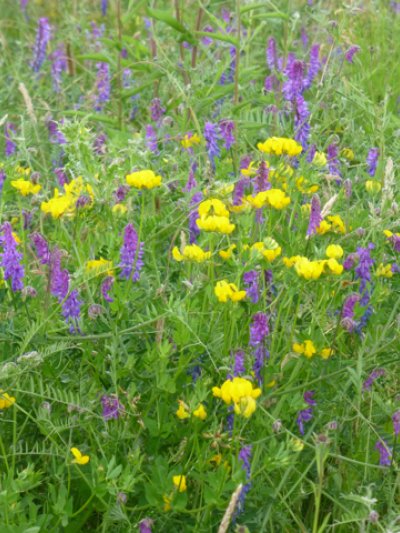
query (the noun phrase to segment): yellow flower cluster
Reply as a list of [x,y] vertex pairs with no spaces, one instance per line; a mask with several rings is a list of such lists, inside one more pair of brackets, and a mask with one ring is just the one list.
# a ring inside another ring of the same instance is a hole
[[302,176],[298,177],[295,182],[296,183],[296,187],[301,193],[306,194],[312,194],[316,193],[319,189],[319,185],[315,184],[311,185],[308,185],[310,181]]
[[[307,339],[302,343],[294,343],[292,347],[293,351],[299,354],[306,356],[307,358],[311,358],[317,353],[317,349],[314,344],[312,340]],[[318,353],[323,359],[327,359],[334,354],[332,348],[324,348]]]
[[344,234],[346,233],[346,229],[345,225],[343,221],[339,215],[331,215],[327,217],[327,220],[323,219],[321,223],[317,230],[318,234],[322,235],[328,232],[328,231],[332,231],[336,233]]
[[46,202],[42,202],[41,209],[44,213],[51,214],[53,218],[58,218],[65,214],[73,214],[76,208],[76,202],[80,196],[87,193],[92,203],[94,199],[94,195],[92,187],[88,184],[84,184],[82,177],[80,176],[68,183],[64,185],[65,194],[61,195],[59,190],[55,188],[53,198]]
[[103,258],[101,258],[97,260],[90,260],[86,262],[86,270],[87,272],[91,272],[93,271],[97,274],[104,274],[111,275],[113,271],[113,265],[112,261],[107,260]]
[[[187,491],[187,480],[185,475],[173,475],[172,478],[172,482],[174,486],[175,490],[181,493]],[[164,507],[164,511],[168,512],[172,509],[171,504],[175,495],[171,492],[170,494],[163,494]]]
[[233,302],[237,302],[243,300],[246,296],[246,291],[240,290],[234,283],[230,283],[226,280],[218,281],[214,288],[214,292],[216,296],[219,301],[225,303],[229,300]]
[[256,400],[261,394],[261,388],[254,388],[251,382],[244,378],[238,377],[234,377],[233,380],[226,380],[221,387],[213,387],[212,391],[214,396],[220,398],[228,405],[233,404],[235,413],[248,418],[253,414],[256,409]]
[[175,246],[172,251],[172,255],[175,260],[179,262],[185,261],[201,263],[211,258],[211,252],[207,252],[203,251],[201,247],[195,244],[191,245],[188,245],[183,248],[182,253],[179,251],[178,247]]
[[222,259],[227,260],[231,259],[233,252],[237,247],[235,244],[231,244],[228,249],[219,251],[219,255]]
[[142,170],[140,171],[132,172],[126,176],[126,181],[129,186],[134,187],[140,189],[152,189],[161,185],[162,180],[161,176],[157,175],[151,170]]
[[186,149],[192,148],[195,145],[199,144],[201,139],[197,133],[196,133],[192,135],[186,134],[181,141],[181,145]]
[[236,226],[230,222],[229,213],[224,203],[218,199],[212,198],[200,203],[198,209],[199,217],[196,222],[198,228],[205,231],[222,233],[224,234],[228,234],[232,233]]
[[282,249],[275,240],[271,238],[268,238],[263,241],[257,242],[250,246],[246,245],[245,244],[244,249],[250,249],[251,252],[263,256],[267,261],[272,262],[277,256],[281,255]]
[[257,147],[260,151],[271,154],[278,155],[286,154],[292,157],[299,155],[302,151],[302,146],[294,140],[287,138],[271,137],[262,143],[258,143]]
[[11,407],[15,402],[16,401],[15,397],[10,396],[7,392],[6,394],[3,390],[0,390],[0,410],[6,409]]
[[326,166],[327,162],[327,158],[324,152],[319,152],[317,151],[314,156],[312,163],[313,164],[317,166],[322,167]]
[[[181,400],[177,400],[179,405],[177,412],[176,410],[176,415],[179,419],[183,420],[189,418],[190,416],[190,412],[189,408],[186,403]],[[201,420],[205,420],[207,417],[207,413],[205,408],[203,404],[201,403],[196,407],[198,408],[192,411],[193,416],[200,419]]]
[[[311,280],[319,279],[324,272],[339,275],[343,272],[343,266],[333,257],[326,260],[310,260],[306,257],[302,256],[293,256],[288,258],[287,257],[283,258],[284,265],[289,268],[294,266],[295,270],[299,277],[303,277],[304,279]],[[327,272],[324,267],[329,267]]]
[[382,184],[379,181],[375,180],[367,180],[365,183],[365,187],[367,191],[368,192],[372,194],[378,193],[380,192],[382,188]]
[[290,197],[286,195],[284,191],[280,189],[272,189],[260,192],[253,197],[251,195],[246,198],[247,202],[255,208],[259,209],[265,206],[270,206],[276,209],[282,209],[286,207],[290,202]]
[[390,264],[385,265],[381,263],[380,263],[376,271],[375,275],[378,277],[392,278],[393,276],[392,265]]
[[21,195],[26,196],[30,194],[36,195],[41,189],[41,185],[32,183],[31,181],[25,180],[23,178],[19,178],[19,179],[11,181],[11,186],[18,190],[18,191]]

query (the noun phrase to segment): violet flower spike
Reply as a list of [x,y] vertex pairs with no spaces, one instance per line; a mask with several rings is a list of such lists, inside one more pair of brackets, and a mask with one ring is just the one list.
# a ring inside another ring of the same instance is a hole
[[311,208],[309,222],[306,234],[309,237],[316,233],[322,221],[321,212],[321,206],[319,196],[316,194],[314,194],[311,201]]
[[338,158],[337,160],[338,154],[338,148],[336,144],[332,143],[327,148],[327,155],[328,167],[330,174],[340,176],[339,163]]
[[144,242],[139,243],[138,239],[138,235],[132,224],[130,223],[125,226],[123,244],[120,253],[120,257],[121,277],[125,279],[132,279],[133,283],[139,281],[141,271],[144,265],[143,260],[144,246]]
[[392,419],[394,432],[396,437],[400,434],[400,409],[393,414]]
[[366,162],[368,166],[368,173],[371,177],[375,176],[379,154],[379,149],[377,148],[371,148],[368,153],[367,157]]
[[107,302],[111,303],[115,300],[108,294],[111,290],[115,280],[112,276],[107,276],[104,280],[101,285],[101,293],[103,297]]
[[64,43],[61,43],[48,58],[52,61],[51,69],[51,73],[53,84],[53,89],[55,93],[60,93],[61,91],[62,73],[67,71],[67,60]]
[[152,529],[151,528],[153,524],[153,520],[152,520],[149,518],[145,518],[139,522],[139,533],[152,533]]
[[224,146],[226,150],[228,150],[236,143],[235,138],[233,134],[235,129],[235,125],[233,121],[227,120],[222,120],[219,124],[221,136],[224,141]]
[[346,51],[345,56],[346,61],[350,63],[353,63],[353,59],[356,53],[358,53],[360,49],[360,47],[356,45],[353,45]]
[[243,277],[243,281],[246,286],[246,291],[247,295],[252,303],[258,303],[259,299],[259,286],[258,282],[259,278],[259,274],[255,269],[250,271],[244,272]]
[[278,66],[277,55],[276,42],[274,38],[270,37],[268,41],[266,52],[266,61],[268,66],[271,71],[273,71],[277,70]]
[[3,234],[0,241],[4,251],[0,255],[0,265],[4,270],[4,279],[6,280],[10,279],[12,291],[15,292],[22,290],[24,287],[23,279],[25,274],[23,265],[21,263],[23,256],[17,249],[17,243],[13,235],[11,224],[9,222],[5,222],[1,229]]
[[200,229],[198,227],[196,222],[199,217],[198,209],[197,208],[198,204],[202,201],[203,196],[200,191],[195,193],[192,197],[190,201],[190,206],[196,206],[195,208],[190,210],[189,215],[189,240],[190,244],[195,243],[197,238],[200,233]]
[[9,157],[15,153],[17,148],[16,144],[12,139],[12,134],[16,134],[16,129],[15,125],[9,122],[6,122],[4,129],[5,137],[5,157]]
[[380,377],[384,376],[386,373],[384,369],[383,368],[380,368],[373,370],[368,377],[364,382],[362,388],[364,392],[366,391],[370,391],[375,381]]
[[125,407],[119,402],[118,398],[114,395],[109,396],[103,395],[101,399],[102,409],[102,415],[105,421],[113,419],[118,419],[121,413],[125,412]]
[[208,154],[209,159],[211,163],[213,170],[215,170],[215,159],[220,157],[220,149],[218,145],[219,135],[219,130],[217,125],[211,122],[206,122],[204,128],[204,137],[206,141],[206,146]]
[[259,345],[255,348],[254,355],[253,372],[260,386],[262,385],[263,379],[261,374],[265,364],[265,361],[269,359],[270,353],[263,345]]
[[51,38],[51,27],[47,18],[40,18],[38,21],[38,25],[36,37],[36,41],[34,47],[33,53],[34,55],[31,63],[31,67],[37,74],[40,70],[46,58],[47,46]]
[[97,72],[96,83],[96,87],[97,93],[95,98],[94,109],[99,112],[103,110],[105,105],[110,99],[111,88],[110,75],[110,67],[108,63],[104,62],[99,62],[96,64]]
[[245,372],[245,352],[242,350],[238,350],[235,352],[234,367],[234,374],[233,374],[235,377],[243,375]]
[[82,303],[79,297],[78,291],[75,288],[67,297],[64,301],[62,305],[62,314],[65,320],[70,326],[70,333],[79,332],[79,327],[76,325],[80,317]]
[[158,153],[158,142],[156,133],[152,125],[148,124],[146,127],[146,141],[147,147],[150,151],[154,153]]
[[260,312],[254,314],[250,326],[250,337],[249,344],[254,347],[255,347],[262,343],[267,335],[269,334],[269,319],[266,313]]
[[59,249],[55,248],[50,255],[50,291],[53,296],[57,297],[58,301],[61,302],[67,296],[69,287],[69,274],[67,270],[61,268],[61,253]]
[[40,260],[41,264],[50,264],[50,252],[48,244],[45,238],[38,232],[35,232],[30,235],[30,237],[36,249],[37,256]]
[[381,439],[376,443],[375,448],[379,452],[380,456],[379,462],[381,466],[391,466],[392,457],[393,449],[389,447],[385,440]]
[[237,510],[236,514],[243,512],[244,508],[245,498],[251,487],[250,479],[251,477],[251,463],[250,465],[252,451],[252,447],[248,445],[243,447],[240,451],[238,457],[242,464],[242,468],[246,475],[247,483],[243,487],[239,496]]
[[103,17],[106,16],[107,12],[108,4],[108,0],[101,0],[101,12]]

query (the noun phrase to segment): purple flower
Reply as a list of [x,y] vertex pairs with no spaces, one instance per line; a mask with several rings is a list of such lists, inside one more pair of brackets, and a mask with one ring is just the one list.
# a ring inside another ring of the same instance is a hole
[[36,249],[37,256],[42,264],[50,264],[50,253],[48,244],[45,238],[38,232],[35,232],[30,235],[30,237]]
[[321,212],[321,207],[319,197],[317,194],[314,194],[311,201],[311,208],[309,222],[306,234],[308,236],[315,234],[322,221]]
[[360,294],[350,294],[346,299],[343,305],[342,314],[341,324],[348,332],[352,332],[355,328],[354,313],[354,309],[356,304],[360,299]]
[[352,182],[350,179],[346,179],[343,183],[343,187],[345,191],[346,198],[349,199],[351,198],[352,192]]
[[101,399],[102,407],[102,415],[105,421],[112,419],[119,419],[120,414],[124,412],[125,408],[119,401],[115,395],[108,396],[104,394]]
[[101,10],[102,16],[106,16],[108,4],[108,0],[101,0]]
[[63,168],[55,168],[54,171],[57,177],[59,185],[62,187],[67,183],[69,182],[69,180]]
[[301,30],[300,36],[303,46],[305,49],[307,48],[309,39],[306,31],[304,27],[302,27]]
[[267,64],[270,70],[273,71],[277,69],[278,67],[277,55],[276,42],[274,38],[270,37],[268,41],[266,52],[266,58]]
[[195,177],[195,173],[197,169],[197,165],[198,166],[196,162],[193,162],[191,165],[187,182],[184,188],[183,187],[183,192],[190,192],[193,188],[197,187],[197,182]]
[[301,94],[296,97],[295,104],[296,105],[295,112],[294,124],[295,130],[295,139],[302,144],[303,148],[306,149],[308,145],[308,140],[310,133],[310,126],[308,122],[310,115],[307,103]]
[[103,297],[107,302],[111,303],[115,300],[109,295],[110,290],[111,290],[114,283],[114,278],[111,276],[107,276],[104,280],[101,285],[101,293]]
[[309,147],[307,155],[306,160],[308,163],[312,163],[317,150],[315,144],[313,144]]
[[313,398],[315,393],[315,391],[306,391],[303,396],[304,400],[308,405],[312,406],[316,406],[317,403],[316,402]]
[[114,196],[116,203],[120,203],[124,201],[130,189],[130,187],[126,185],[120,185],[114,193]]
[[264,366],[265,362],[269,357],[269,352],[263,345],[259,345],[255,348],[254,355],[254,361],[253,368],[254,374],[260,386],[263,380],[261,373]]
[[269,181],[269,169],[266,164],[266,163],[263,159],[260,164],[255,177],[253,181],[253,185],[254,193],[259,193],[271,189],[271,184]]
[[338,148],[336,144],[332,143],[327,148],[327,155],[328,167],[330,174],[340,176],[339,163],[338,158],[337,160],[338,154]]
[[204,137],[206,141],[206,147],[211,164],[213,169],[215,170],[215,159],[220,157],[220,149],[218,145],[219,133],[218,129],[218,125],[210,122],[206,122],[204,128]]
[[266,92],[271,92],[278,91],[279,85],[279,81],[275,75],[270,75],[265,78],[264,83],[264,88]]
[[222,120],[219,124],[221,136],[224,141],[224,147],[228,150],[230,149],[235,142],[235,138],[233,134],[235,129],[235,125],[233,121],[227,120]]
[[51,74],[53,82],[53,88],[56,93],[60,93],[61,89],[61,85],[62,73],[67,71],[67,60],[64,43],[61,43],[52,53],[49,57],[52,62],[51,70]]
[[195,209],[191,209],[189,213],[189,234],[190,232],[189,239],[191,245],[196,241],[197,237],[200,233],[199,229],[196,222],[199,217],[197,206],[202,200],[203,196],[200,191],[193,195],[190,201],[190,206],[196,206]]
[[102,155],[106,152],[106,148],[107,136],[105,133],[101,133],[96,136],[96,137],[93,144],[94,152],[98,155]]
[[313,411],[312,407],[309,407],[309,408],[302,410],[299,411],[296,421],[297,425],[302,436],[305,432],[304,425],[305,423],[311,421],[313,417]]
[[308,89],[311,85],[318,73],[321,68],[321,63],[319,58],[320,50],[320,44],[316,44],[311,47],[310,54],[309,66],[308,68],[307,75],[305,78],[303,86],[304,86],[304,89]]
[[287,76],[287,80],[283,83],[282,92],[286,100],[292,102],[296,100],[297,96],[301,95],[304,89],[303,84],[304,63],[299,60],[293,59],[292,56],[288,57],[288,63],[285,72]]
[[158,98],[154,98],[151,102],[150,107],[151,119],[155,122],[159,122],[165,113],[165,109],[161,104],[161,100]]
[[158,145],[157,136],[155,131],[152,125],[148,124],[146,127],[146,141],[147,147],[150,151],[154,153],[158,153]]
[[245,498],[251,487],[250,479],[251,475],[251,463],[250,465],[252,450],[252,446],[244,446],[240,451],[238,456],[239,460],[242,464],[242,469],[245,471],[247,483],[243,487],[240,494],[238,504],[237,510],[237,514],[243,512],[244,506]]
[[0,169],[0,196],[1,194],[3,189],[4,183],[6,179],[6,174],[4,170],[2,169]]
[[257,303],[259,300],[259,287],[258,283],[259,277],[259,273],[255,270],[244,272],[243,277],[243,281],[246,286],[246,292],[252,303]]
[[31,67],[35,73],[39,72],[44,61],[46,57],[47,46],[51,38],[51,27],[47,18],[40,18],[38,21],[38,27],[36,36],[36,40],[33,52],[33,59],[31,63]]
[[57,144],[61,145],[66,143],[67,142],[63,133],[59,130],[59,126],[57,122],[53,119],[49,119],[47,122],[47,127],[48,129],[50,142],[53,144]]
[[368,153],[366,161],[368,165],[368,172],[370,176],[374,176],[376,172],[378,158],[379,156],[379,149],[377,148],[371,148]]
[[371,257],[370,253],[374,246],[371,242],[366,248],[361,247],[357,248],[357,254],[359,262],[355,270],[356,278],[360,280],[360,294],[365,290],[367,282],[371,282],[371,269],[375,261]]
[[400,410],[399,410],[395,412],[392,417],[393,426],[395,435],[398,436],[400,433]]
[[16,130],[15,125],[9,122],[6,122],[4,130],[5,132],[5,155],[6,157],[10,157],[12,155],[16,152],[16,145],[12,139],[12,134],[16,134]]
[[77,322],[80,317],[80,312],[82,303],[79,299],[78,291],[74,288],[64,301],[62,305],[62,314],[65,320],[70,326],[70,332],[72,333],[80,330],[77,326]]
[[258,312],[252,316],[252,321],[250,325],[250,337],[249,344],[254,347],[255,347],[262,343],[267,335],[269,334],[269,320],[267,314],[262,312]]
[[348,63],[353,63],[353,58],[356,53],[360,50],[360,47],[356,45],[353,45],[346,51],[345,56],[346,61],[350,62]]
[[120,257],[121,277],[128,279],[132,279],[133,282],[137,282],[140,277],[140,271],[144,265],[143,260],[144,246],[144,242],[138,243],[138,235],[132,224],[130,223],[125,226],[123,245],[120,252]]
[[234,377],[239,376],[244,374],[245,372],[245,352],[242,350],[238,350],[235,352],[234,369]]
[[357,259],[357,254],[355,253],[350,253],[346,258],[343,263],[343,266],[345,270],[351,270],[354,266],[355,263]]
[[152,533],[151,526],[152,528],[153,522],[151,519],[147,518],[145,518],[139,522],[139,533]]
[[377,443],[376,442],[375,449],[379,451],[380,456],[380,460],[379,461],[381,466],[391,466],[392,456],[392,448],[390,448],[386,442],[386,441],[380,439]]
[[[214,40],[210,37],[203,36],[201,40],[202,44],[205,46],[209,46],[213,41]],[[208,25],[204,27],[202,31],[210,33],[214,33],[214,29],[209,25]]]
[[1,236],[1,243],[3,248],[3,252],[0,255],[1,260],[0,265],[4,270],[4,279],[6,280],[10,279],[13,292],[19,291],[24,288],[23,277],[24,279],[24,268],[21,262],[23,255],[17,251],[17,243],[12,233],[12,228],[10,222],[5,222],[2,227],[3,236]]
[[102,111],[105,105],[110,99],[111,86],[110,77],[110,68],[108,63],[104,62],[98,62],[96,65],[97,70],[96,83],[96,87],[97,93],[95,98],[94,109],[97,111]]
[[55,248],[50,255],[50,291],[53,296],[57,297],[58,301],[61,302],[67,296],[69,287],[69,274],[67,270],[61,268],[61,253],[59,249]]
[[367,379],[364,382],[362,387],[363,391],[370,391],[374,382],[380,377],[384,376],[386,372],[383,368],[378,368],[371,372]]
[[234,206],[238,206],[242,205],[245,190],[246,186],[248,186],[250,182],[249,178],[245,177],[240,179],[235,183],[233,194],[232,197],[232,202]]

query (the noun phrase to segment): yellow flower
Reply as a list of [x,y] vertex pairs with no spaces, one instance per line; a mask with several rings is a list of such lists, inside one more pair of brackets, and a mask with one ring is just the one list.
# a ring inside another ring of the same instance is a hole
[[222,280],[217,283],[214,288],[214,292],[216,296],[219,301],[225,303],[229,300],[233,302],[237,302],[243,300],[246,296],[246,291],[242,290],[241,292],[239,289],[234,283],[230,283],[226,280]]
[[275,240],[271,238],[268,238],[263,241],[254,243],[250,248],[253,253],[257,253],[262,255],[267,261],[272,262],[277,256],[281,255],[282,249]]
[[389,230],[383,230],[384,235],[388,238],[394,237],[393,236],[393,232]]
[[331,229],[336,232],[343,234],[347,233],[346,232],[346,228],[345,225],[343,221],[339,215],[331,215],[327,217],[327,219],[331,224]]
[[111,275],[113,270],[113,266],[112,261],[107,260],[102,258],[95,260],[90,260],[86,262],[86,271],[89,272],[94,271],[98,274],[106,274]]
[[172,255],[175,260],[179,262],[184,261],[190,261],[194,262],[201,263],[211,258],[211,252],[206,252],[201,249],[198,245],[194,244],[185,246],[182,253],[179,251],[178,247],[175,246],[172,251]]
[[112,212],[117,214],[121,214],[121,215],[126,213],[128,209],[127,208],[124,204],[118,203],[112,207]]
[[265,206],[270,206],[276,209],[282,209],[286,207],[290,202],[290,197],[286,196],[284,191],[280,189],[272,189],[260,192],[254,197],[250,195],[246,199],[250,205],[257,209],[259,209]]
[[327,247],[325,252],[327,257],[330,258],[338,259],[342,257],[344,252],[343,251],[342,247],[339,245],[332,244]]
[[172,497],[164,494],[163,497],[164,505],[163,510],[166,512],[170,511],[172,509],[171,505],[172,499]]
[[310,339],[306,340],[302,343],[294,343],[292,347],[293,351],[297,353],[302,354],[309,358],[313,357],[313,356],[317,351],[313,342]]
[[365,183],[365,185],[367,192],[372,193],[377,193],[381,191],[382,186],[380,182],[376,180],[367,180]]
[[341,265],[335,258],[331,258],[325,262],[329,268],[331,272],[332,273],[338,275],[342,274],[343,270],[343,265]]
[[296,272],[299,276],[304,278],[308,280],[313,279],[318,279],[321,275],[323,271],[324,263],[323,261],[311,261],[305,257],[300,257],[294,265]]
[[229,218],[229,212],[225,205],[221,200],[215,198],[211,198],[204,201],[199,204],[198,208],[198,212],[201,217],[205,217],[213,215]]
[[385,264],[380,263],[375,273],[377,277],[384,277],[389,278],[393,277],[392,266],[391,264],[383,265]]
[[181,141],[181,145],[186,149],[192,148],[194,144],[199,144],[201,139],[197,133],[196,133],[192,135],[188,134],[185,134],[185,135]]
[[[250,162],[249,166],[246,168],[240,169],[240,173],[244,176],[246,176],[248,177],[256,174],[257,170],[254,166],[255,163],[254,162]],[[268,162],[265,162],[267,167],[269,167],[269,166]]]
[[73,213],[75,206],[75,199],[70,195],[60,195],[58,189],[55,189],[53,198],[46,202],[41,202],[41,210],[47,214],[51,214],[53,218],[58,218],[67,213]]
[[190,417],[190,414],[188,410],[188,406],[181,400],[178,400],[179,406],[178,410],[176,412],[177,417],[182,420]]
[[261,395],[261,388],[254,388],[251,382],[244,378],[238,377],[234,377],[233,380],[226,380],[221,387],[213,387],[212,391],[214,396],[222,399],[227,405],[234,404],[234,409],[236,414],[242,415],[247,418],[251,416],[256,408],[256,404],[255,400]]
[[326,156],[324,152],[319,152],[317,151],[314,156],[312,163],[317,166],[322,167],[326,166],[327,162],[327,160]]
[[320,354],[323,359],[327,359],[333,355],[333,349],[331,348],[325,348],[321,350]]
[[72,462],[80,465],[84,465],[88,463],[90,461],[90,457],[87,455],[82,455],[82,454],[78,448],[72,446],[71,450],[70,450],[74,457],[74,459]]
[[301,192],[305,194],[313,194],[319,190],[319,185],[316,184],[308,186],[306,185],[310,182],[302,176],[298,178],[295,181],[297,189]]
[[234,224],[230,223],[229,218],[222,216],[210,215],[212,216],[208,216],[200,217],[196,222],[198,228],[205,231],[222,233],[225,234],[231,234],[235,228]]
[[297,255],[295,256],[289,257],[285,257],[283,258],[283,262],[286,267],[290,268],[295,265],[298,260],[301,259],[301,256]]
[[328,232],[331,228],[331,224],[329,224],[326,220],[322,220],[318,228],[317,229],[317,233],[321,235],[322,235]]
[[238,247],[234,244],[231,244],[228,249],[219,251],[219,255],[222,259],[227,260],[228,260],[232,257],[233,253],[233,251]]
[[161,176],[157,175],[151,170],[143,170],[141,171],[137,171],[127,175],[126,180],[127,184],[133,187],[140,189],[152,189],[161,185],[162,180]]
[[201,403],[196,410],[193,411],[193,415],[201,420],[205,420],[207,417],[207,413],[205,409],[203,404]]
[[15,168],[16,173],[23,176],[29,176],[31,172],[31,168],[29,167],[23,167],[19,165],[18,164]]
[[222,454],[216,454],[212,456],[209,461],[211,463],[213,463],[218,466],[221,463],[222,459]]
[[19,179],[11,181],[11,186],[18,190],[19,191],[21,195],[26,196],[30,194],[36,195],[41,189],[41,185],[37,184],[33,184],[32,182],[19,178]]
[[271,137],[262,143],[258,143],[257,147],[260,151],[271,154],[278,155],[286,154],[292,157],[299,155],[302,151],[302,146],[293,139],[285,138]]
[[0,390],[0,410],[6,409],[11,407],[16,401],[15,397],[10,396],[7,392],[6,394],[3,390]]
[[349,161],[353,161],[355,156],[354,155],[354,151],[349,148],[345,148],[341,151],[341,155],[346,159]]
[[179,492],[185,492],[187,489],[186,475],[176,475],[172,477],[172,478],[174,486],[178,489]]

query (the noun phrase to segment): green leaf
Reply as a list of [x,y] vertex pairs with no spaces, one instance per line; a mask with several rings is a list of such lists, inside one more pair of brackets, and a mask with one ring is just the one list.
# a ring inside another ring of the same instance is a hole
[[162,22],[166,24],[175,30],[184,35],[185,40],[193,44],[197,43],[194,37],[184,25],[183,25],[167,11],[161,10],[152,9],[148,8],[147,11],[148,16],[152,18]]
[[[264,4],[253,4],[242,6],[240,9],[241,14],[243,14],[253,10],[256,10],[261,9],[266,7],[264,2]],[[288,15],[282,12],[277,11],[269,12],[262,14],[263,18],[278,18],[289,19]]]
[[237,47],[239,46],[239,40],[236,38],[232,36],[225,34],[217,32],[196,31],[195,34],[196,36],[203,37],[203,36],[211,38],[215,40],[217,40],[231,43]]

